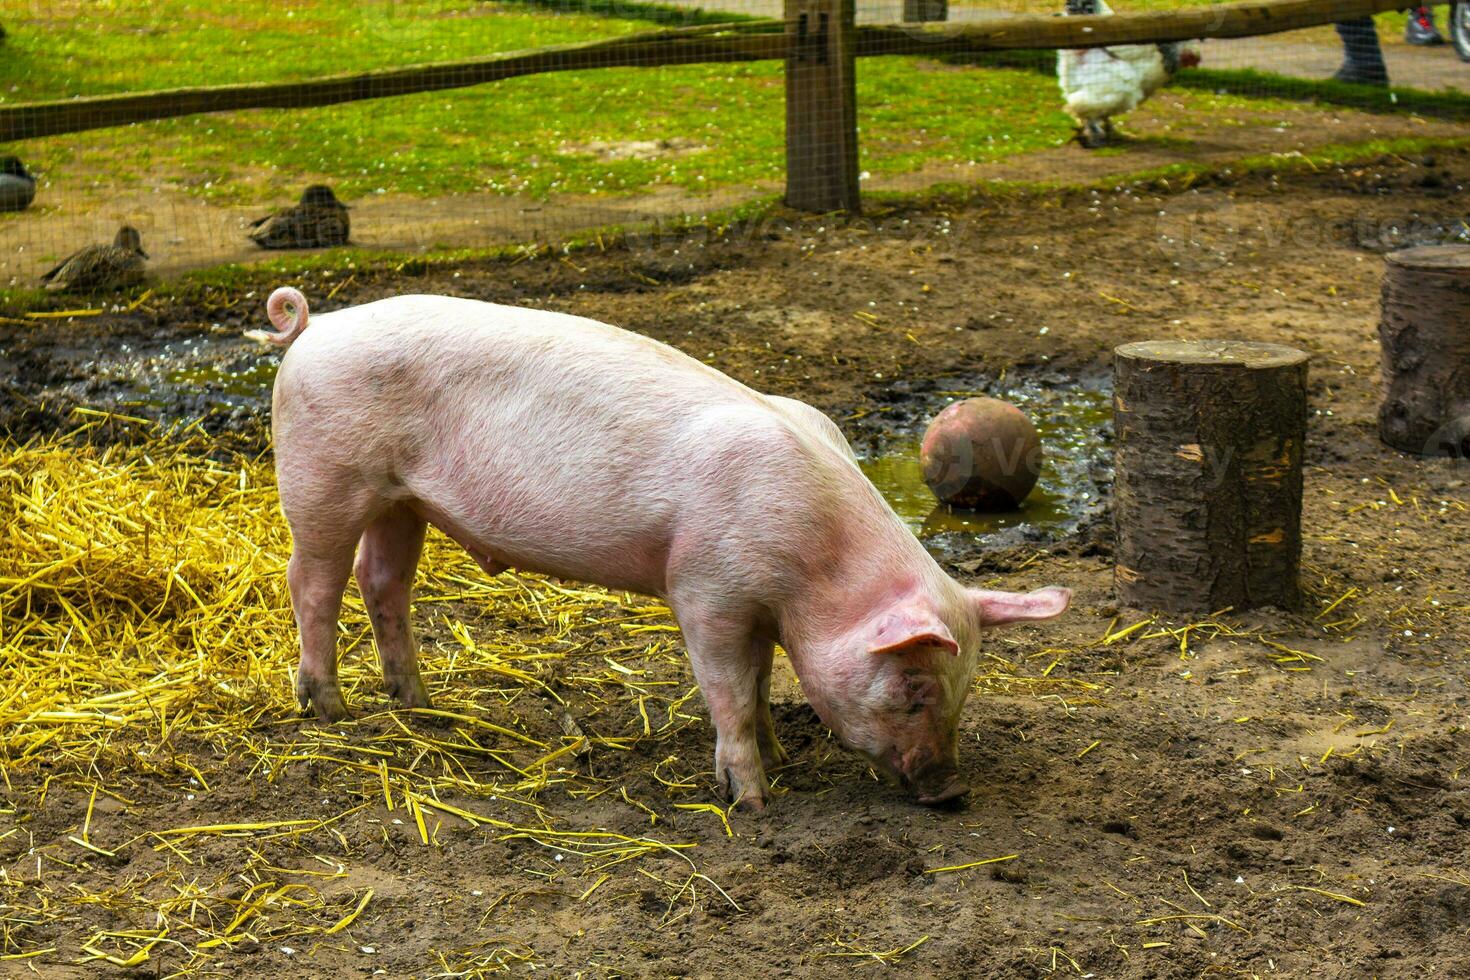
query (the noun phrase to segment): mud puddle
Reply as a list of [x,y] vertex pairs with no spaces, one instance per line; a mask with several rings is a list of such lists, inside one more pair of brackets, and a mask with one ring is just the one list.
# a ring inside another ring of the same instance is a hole
[[122,411],[155,419],[165,424],[201,422],[230,426],[248,419],[264,422],[269,416],[272,388],[281,358],[251,343],[247,345],[233,338],[223,343],[202,342],[167,348],[158,354],[114,367],[116,380],[104,393],[94,393],[91,401],[98,402],[100,394]]
[[268,397],[280,362],[275,359],[251,360],[243,358],[231,363],[210,362],[175,369],[167,375],[168,382],[177,387],[198,389],[201,394],[217,395],[227,399],[256,402]]
[[[935,393],[923,412],[878,441],[860,457],[860,466],[907,525],[933,550],[958,554],[976,547],[1002,547],[1058,540],[1101,514],[1111,477],[1112,410],[1110,393],[1101,381],[1088,383],[1075,380],[1030,380],[1017,384],[957,386]],[[1044,459],[1038,483],[1018,509],[994,512],[972,511],[940,504],[924,482],[918,450],[927,421],[953,401],[981,395],[999,398],[1016,405],[1031,419],[1041,437]]]

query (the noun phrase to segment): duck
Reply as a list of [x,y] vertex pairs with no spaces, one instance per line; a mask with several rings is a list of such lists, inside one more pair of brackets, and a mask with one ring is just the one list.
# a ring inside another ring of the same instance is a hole
[[341,245],[348,243],[350,227],[347,207],[338,200],[331,188],[325,185],[313,185],[306,188],[297,205],[261,218],[252,223],[249,237],[259,246],[266,249],[306,248]]
[[144,261],[149,257],[142,247],[140,233],[132,226],[124,226],[119,229],[111,245],[90,245],[78,251],[40,277],[48,291],[92,291],[117,288],[136,284],[144,278]]
[[36,190],[36,180],[26,169],[18,157],[6,155],[0,157],[0,211],[21,211],[28,207],[34,199]]

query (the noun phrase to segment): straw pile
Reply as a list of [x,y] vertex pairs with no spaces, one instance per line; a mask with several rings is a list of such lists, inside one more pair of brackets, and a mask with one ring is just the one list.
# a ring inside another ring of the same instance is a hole
[[[661,739],[701,720],[668,609],[644,599],[513,574],[487,580],[455,545],[431,533],[416,595],[424,674],[437,700],[433,711],[388,714],[362,603],[350,590],[342,617],[344,691],[360,718],[328,729],[300,719],[291,691],[297,644],[283,572],[290,547],[268,460],[211,460],[206,436],[188,431],[94,446],[79,433],[22,446],[0,443],[0,747],[7,800],[0,819],[0,973],[6,962],[108,963],[194,973],[235,949],[336,939],[372,908],[373,889],[340,889],[348,844],[402,828],[416,846],[433,847],[456,828],[544,851],[545,876],[584,875],[586,895],[648,855],[672,856],[685,873],[667,881],[671,913],[692,902],[734,902],[684,854],[690,844],[565,826],[539,800],[550,786],[581,797],[613,792],[652,816],[655,811],[596,773],[606,754],[624,754],[638,737]],[[652,774],[676,807],[724,820],[695,764],[669,755]],[[470,976],[532,955],[522,944],[508,942],[432,952],[446,970]],[[301,776],[298,766],[332,792],[313,810],[285,813],[266,799],[272,786]],[[178,792],[177,824],[144,825],[139,801],[157,806],[161,787]],[[605,708],[625,706],[622,734],[597,735]],[[79,916],[106,925],[78,942],[73,924]],[[62,799],[82,800],[86,809],[63,810]]]

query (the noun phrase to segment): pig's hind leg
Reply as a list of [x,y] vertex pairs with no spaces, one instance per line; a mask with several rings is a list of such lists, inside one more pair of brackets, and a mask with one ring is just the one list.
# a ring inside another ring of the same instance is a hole
[[296,694],[302,709],[313,707],[320,718],[326,721],[341,720],[349,714],[339,686],[336,651],[337,627],[342,598],[353,562],[353,539],[342,542],[319,542],[297,536],[286,572],[302,646],[296,681]]
[[406,504],[400,502],[373,520],[361,536],[354,571],[371,622],[387,692],[407,708],[430,707],[430,698],[418,668],[416,651],[409,620],[411,590],[426,531],[426,521]]
[[[279,482],[282,508],[292,531],[293,547],[286,573],[302,645],[296,680],[296,695],[303,710],[312,707],[321,719],[335,722],[349,715],[338,681],[337,629],[342,599],[351,572],[358,539],[377,508],[381,506],[367,489],[353,486],[345,475],[331,474],[329,479],[311,470],[280,466]],[[278,461],[282,457],[282,440],[277,440]]]

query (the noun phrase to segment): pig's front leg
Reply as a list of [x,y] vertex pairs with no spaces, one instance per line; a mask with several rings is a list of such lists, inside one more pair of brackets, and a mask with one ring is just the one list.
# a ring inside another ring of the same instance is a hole
[[676,613],[685,639],[693,671],[708,704],[716,731],[715,774],[721,793],[741,809],[764,810],[769,792],[758,734],[760,726],[759,693],[763,661],[759,654],[760,642],[752,639],[749,621],[742,617],[731,617],[709,608],[694,610],[676,605]]

